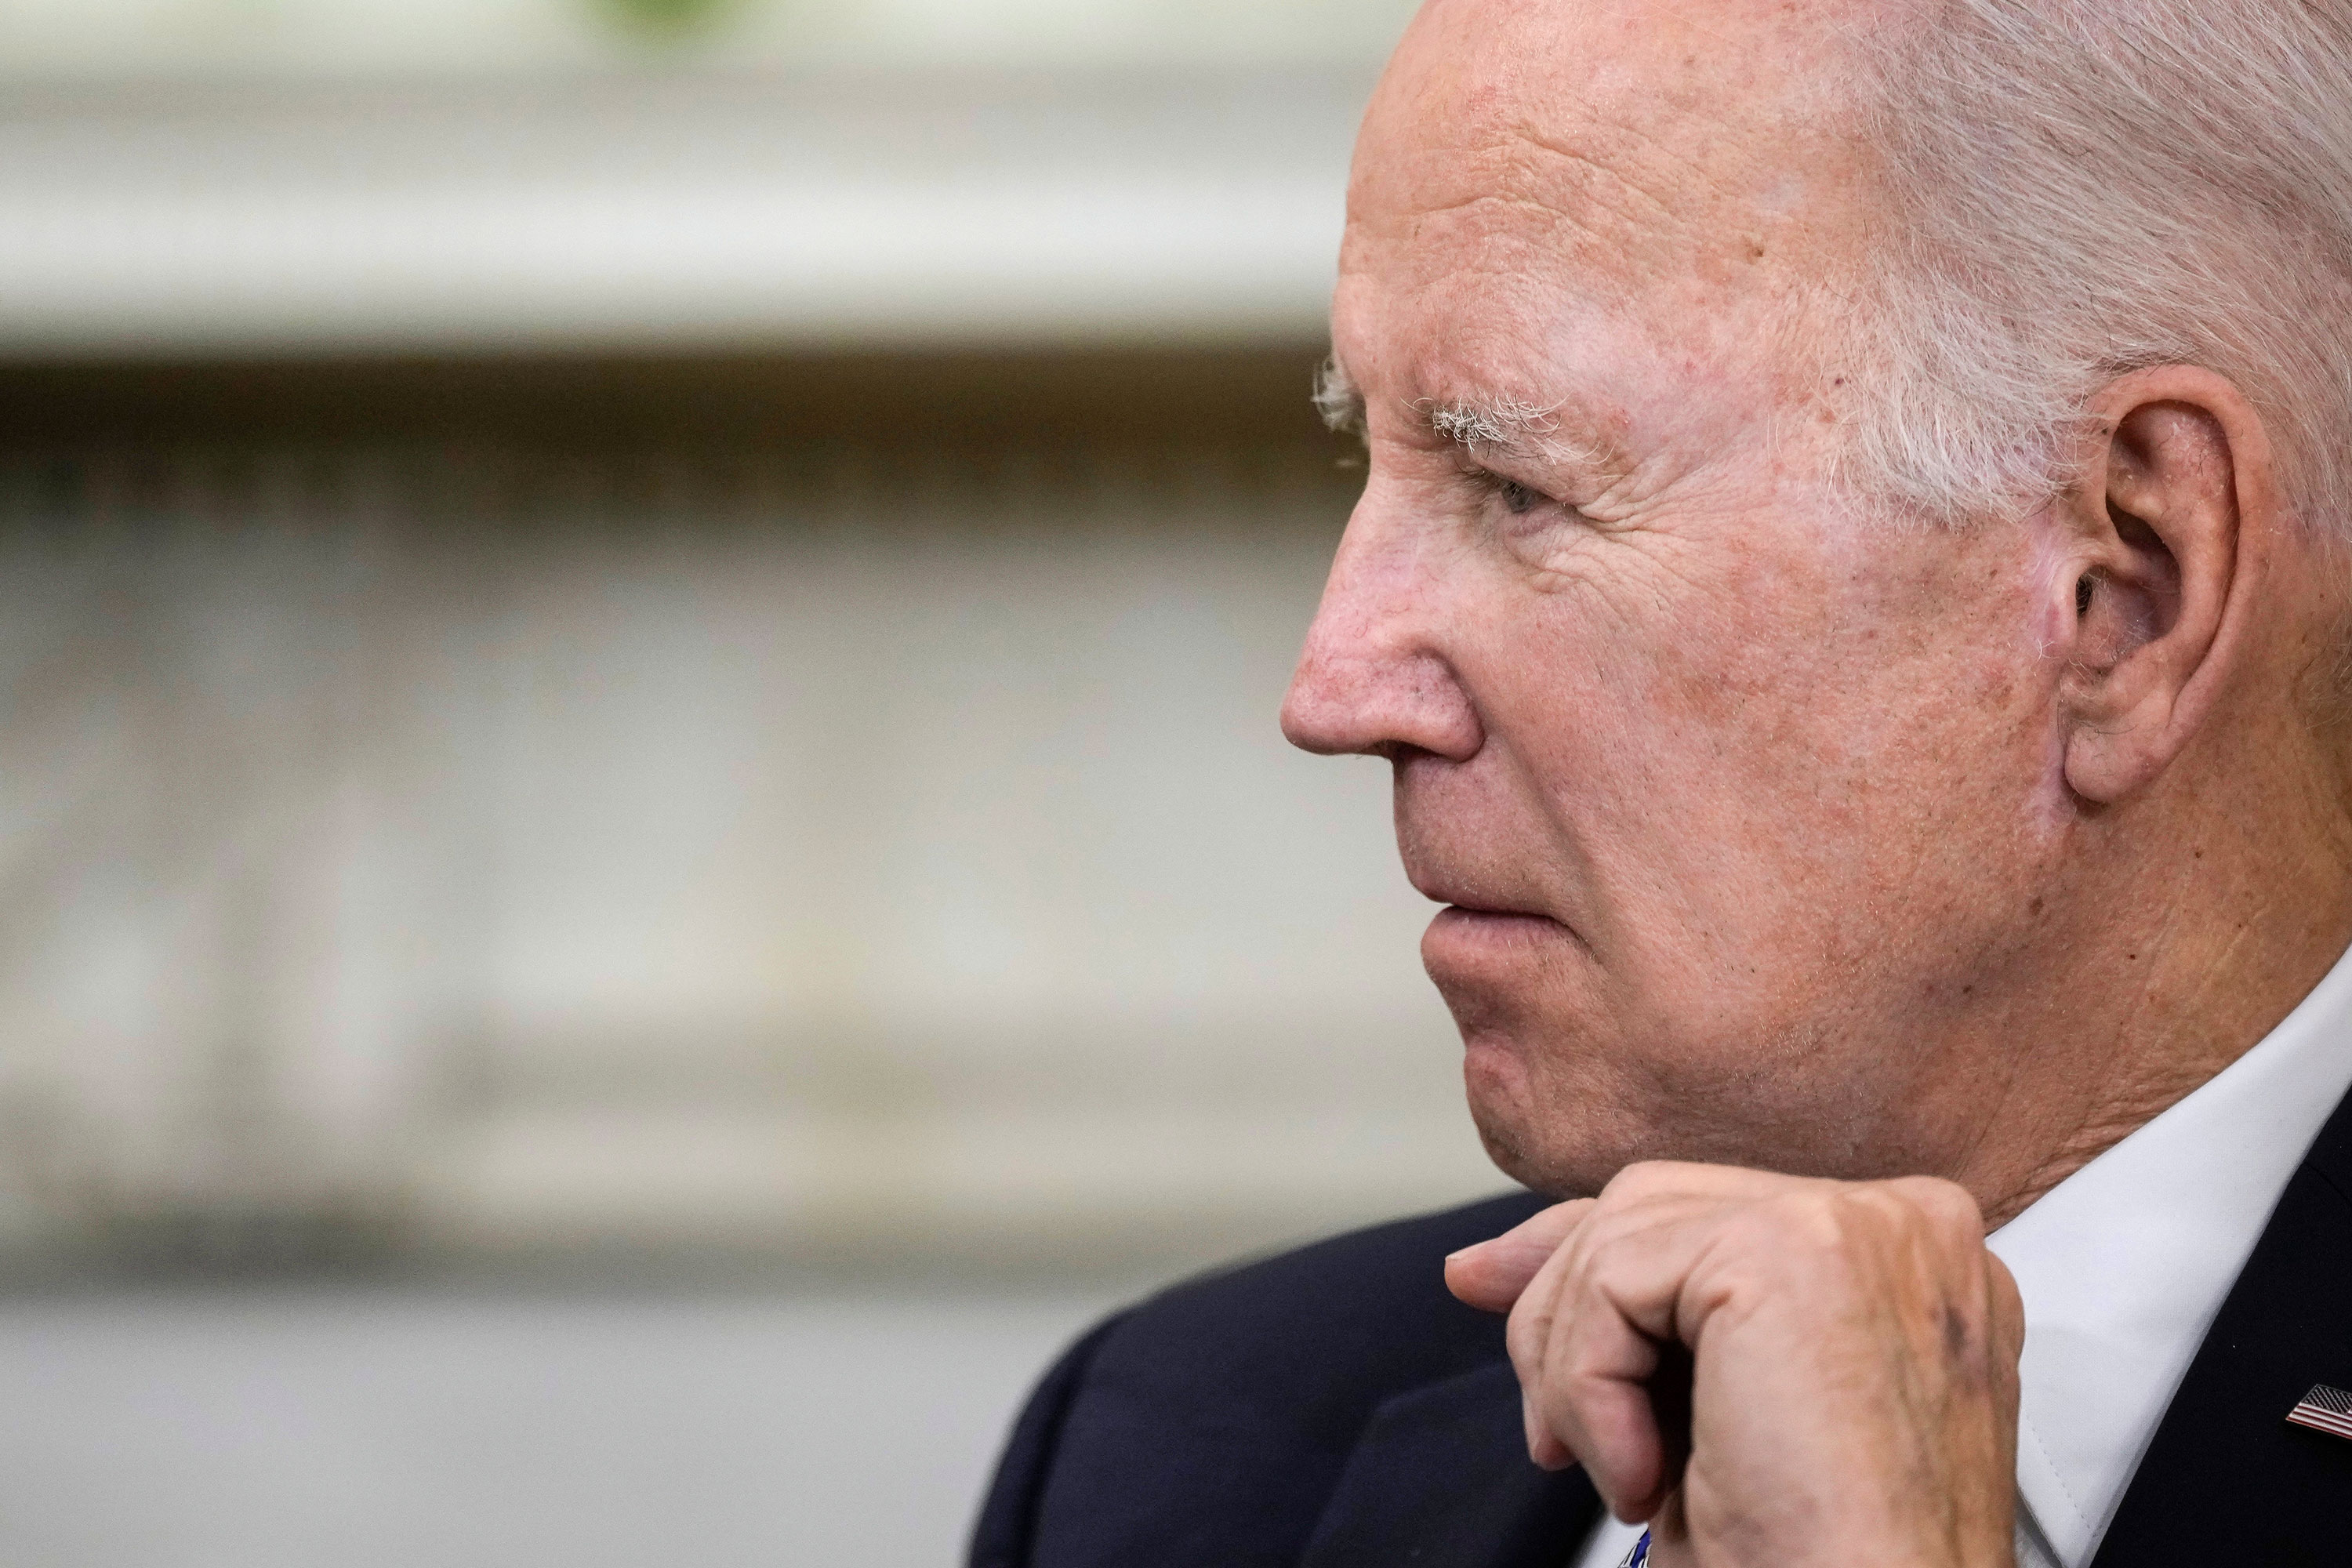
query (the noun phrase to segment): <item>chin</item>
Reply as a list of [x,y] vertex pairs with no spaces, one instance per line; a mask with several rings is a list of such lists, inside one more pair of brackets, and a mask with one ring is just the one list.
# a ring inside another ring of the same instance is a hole
[[1537,1192],[1559,1198],[1591,1195],[1627,1162],[1629,1116],[1612,1058],[1623,1043],[1593,994],[1590,957],[1569,929],[1547,919],[1477,914],[1455,908],[1434,920],[1422,942],[1424,967],[1450,1009],[1463,1042],[1462,1069],[1467,1106],[1490,1159],[1507,1177]]
[[1625,1164],[1646,1156],[1629,1149],[1622,1132],[1622,1117],[1597,1087],[1566,1094],[1538,1092],[1520,1052],[1507,1042],[1474,1036],[1466,1041],[1464,1066],[1465,1089],[1472,1119],[1490,1160],[1507,1176],[1538,1193],[1559,1199],[1593,1195]]

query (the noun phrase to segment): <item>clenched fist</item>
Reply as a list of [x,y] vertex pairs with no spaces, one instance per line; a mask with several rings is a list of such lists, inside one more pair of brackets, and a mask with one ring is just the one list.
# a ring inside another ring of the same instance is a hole
[[1650,1521],[1658,1568],[2011,1568],[2021,1305],[2007,1268],[1986,1249],[1979,1209],[1961,1187],[1928,1177],[1850,1184],[1716,1166],[1658,1163],[1628,1167],[1596,1198],[1562,1204],[1447,1260],[1448,1287],[1471,1305],[1509,1313],[1508,1347],[1524,1392],[1530,1454],[1548,1468],[1580,1462],[1620,1519]]

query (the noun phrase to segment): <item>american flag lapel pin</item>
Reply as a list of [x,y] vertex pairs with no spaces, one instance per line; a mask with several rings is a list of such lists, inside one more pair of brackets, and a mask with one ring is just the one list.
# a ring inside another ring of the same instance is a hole
[[2285,1419],[2290,1423],[2352,1440],[2352,1393],[2322,1384],[2314,1385],[2288,1414]]

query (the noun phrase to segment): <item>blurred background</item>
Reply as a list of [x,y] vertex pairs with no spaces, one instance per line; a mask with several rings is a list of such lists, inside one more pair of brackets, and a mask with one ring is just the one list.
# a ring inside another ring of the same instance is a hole
[[1057,1345],[1104,1310],[1211,1262],[1496,1188],[1461,1109],[1454,1035],[1414,959],[1425,910],[1393,866],[1383,766],[1289,753],[1275,710],[1360,475],[1309,411],[1354,124],[1407,0],[0,0],[0,1563],[53,1566],[950,1563],[1007,1418]]

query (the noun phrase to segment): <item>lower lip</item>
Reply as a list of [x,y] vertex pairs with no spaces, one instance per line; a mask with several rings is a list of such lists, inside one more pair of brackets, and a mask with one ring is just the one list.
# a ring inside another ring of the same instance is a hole
[[1457,940],[1520,943],[1554,941],[1570,935],[1566,926],[1548,917],[1524,913],[1471,910],[1451,905],[1438,913],[1432,924],[1432,934]]

